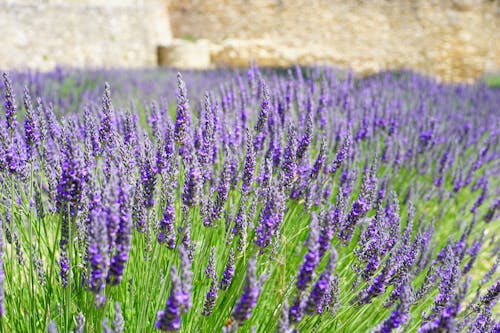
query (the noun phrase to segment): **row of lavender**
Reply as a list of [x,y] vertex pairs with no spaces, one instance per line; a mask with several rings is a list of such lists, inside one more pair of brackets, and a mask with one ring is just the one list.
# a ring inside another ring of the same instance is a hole
[[378,331],[403,330],[425,332],[455,331],[488,332],[500,329],[495,307],[500,290],[497,268],[500,252],[498,233],[500,92],[483,86],[447,86],[409,72],[385,73],[361,80],[344,77],[327,68],[299,69],[284,74],[252,67],[246,72],[215,71],[186,73],[189,94],[182,77],[172,72],[86,72],[21,73],[3,77],[5,121],[0,124],[1,218],[2,223],[0,317],[3,331],[99,331],[112,332],[161,330],[166,331],[285,332]]

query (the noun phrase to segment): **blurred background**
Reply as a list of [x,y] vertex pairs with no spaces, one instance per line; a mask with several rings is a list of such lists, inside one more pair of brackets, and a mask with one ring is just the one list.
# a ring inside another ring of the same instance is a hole
[[467,82],[482,79],[498,82],[500,69],[500,0],[360,0],[356,1],[324,0],[0,0],[0,30],[2,34],[2,46],[0,50],[0,68],[50,70],[57,66],[84,68],[136,68],[164,66],[186,69],[202,69],[247,66],[251,61],[261,66],[286,67],[296,64],[307,65],[332,65],[342,69],[351,68],[357,75],[368,75],[381,70],[405,68],[436,77],[442,81]]

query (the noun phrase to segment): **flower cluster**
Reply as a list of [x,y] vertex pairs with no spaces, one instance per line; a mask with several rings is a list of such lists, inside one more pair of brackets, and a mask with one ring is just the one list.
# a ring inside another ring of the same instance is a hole
[[365,78],[343,75],[330,68],[318,67],[274,71],[251,66],[246,73],[239,70],[176,73],[170,70],[102,71],[78,72],[59,68],[51,73],[16,73],[2,75],[3,117],[0,126],[0,331],[123,332],[177,331],[184,332],[495,332],[499,330],[499,243],[498,238],[500,137],[498,115],[500,91],[481,84],[449,86],[407,71],[381,73]]

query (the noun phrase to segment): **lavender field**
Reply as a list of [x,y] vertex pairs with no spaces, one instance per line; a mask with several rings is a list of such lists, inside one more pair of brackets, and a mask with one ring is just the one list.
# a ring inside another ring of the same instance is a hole
[[500,89],[481,84],[446,85],[408,71],[386,72],[360,79],[323,67],[274,70],[252,67],[242,70],[185,71],[180,74],[172,70],[83,71],[59,69],[47,73],[13,72],[2,76],[3,107],[0,128],[0,332],[287,332],[500,332],[500,274],[497,268],[500,261]]

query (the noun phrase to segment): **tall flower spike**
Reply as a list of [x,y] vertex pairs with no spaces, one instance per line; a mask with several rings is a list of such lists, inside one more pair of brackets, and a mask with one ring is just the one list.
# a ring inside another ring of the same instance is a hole
[[187,97],[187,90],[181,74],[177,72],[177,80],[178,86],[177,97],[177,101],[176,118],[174,128],[174,138],[176,142],[180,144],[184,144],[191,121],[191,118],[189,108],[189,101]]
[[104,318],[101,324],[102,328],[102,333],[114,333],[112,329],[109,327],[109,323],[108,318]]
[[105,299],[102,293],[104,289],[109,267],[109,251],[106,230],[105,220],[106,218],[104,213],[99,207],[90,213],[88,248],[88,254],[90,265],[89,287],[96,294],[96,306],[101,307]]
[[125,328],[125,324],[119,302],[115,302],[115,307],[114,305],[115,311],[114,318],[112,323],[113,333],[123,333]]
[[[313,112],[309,111],[306,116],[306,122],[304,132],[299,142],[296,154],[297,161],[300,161],[304,156],[311,143],[313,135],[313,124],[312,113]],[[308,103],[312,103],[312,102],[309,97]]]
[[187,178],[184,184],[184,187],[182,195],[182,201],[186,207],[192,207],[198,204],[200,198],[200,194],[202,182],[201,177],[200,171],[198,167],[194,161],[190,166],[187,174]]
[[207,267],[204,272],[205,276],[209,278],[210,278],[216,275],[215,271],[216,259],[215,257],[216,253],[216,249],[214,245],[211,249]]
[[340,189],[337,195],[337,201],[336,205],[334,209],[328,212],[323,216],[321,216],[321,223],[320,228],[321,230],[318,241],[319,243],[319,251],[320,257],[324,257],[323,256],[330,246],[330,243],[333,238],[335,231],[340,225],[342,221],[344,206],[345,205],[343,195]]
[[254,172],[256,164],[256,158],[254,148],[252,142],[252,136],[247,129],[247,138],[246,147],[247,147],[244,167],[243,174],[243,179],[242,190],[243,194],[248,194],[250,190],[253,180],[254,176]]
[[339,168],[342,164],[344,160],[346,160],[350,152],[351,142],[351,138],[350,134],[347,134],[344,138],[342,145],[338,151],[330,169],[330,173],[334,174]]
[[354,233],[356,226],[361,219],[366,215],[370,208],[373,192],[376,186],[374,171],[372,171],[373,167],[369,171],[364,173],[362,182],[362,186],[359,195],[358,199],[353,202],[351,210],[345,220],[341,230],[338,237],[346,243],[350,242]]
[[323,309],[323,300],[325,296],[328,291],[330,284],[333,278],[333,275],[337,261],[338,257],[336,250],[332,246],[330,256],[327,264],[319,278],[312,288],[308,299],[306,304],[305,311],[308,314],[318,313],[322,313]]
[[143,201],[146,208],[150,208],[154,206],[154,196],[157,178],[156,179],[157,175],[154,169],[153,162],[153,156],[152,145],[149,139],[145,137],[144,144],[145,145],[144,152],[144,156],[141,161],[140,166],[140,176],[142,188]]
[[155,323],[155,328],[164,331],[176,331],[180,330],[181,326],[181,311],[183,306],[184,300],[184,295],[181,288],[181,282],[178,275],[177,270],[174,265],[171,268],[171,285],[170,295],[168,299],[164,310],[157,311],[157,320]]
[[229,255],[228,260],[225,267],[219,286],[221,290],[227,290],[231,283],[235,273],[234,258],[234,250],[232,247],[229,253]]
[[281,316],[280,317],[278,323],[277,333],[290,333],[292,332],[292,328],[290,327],[289,316],[289,306],[287,300],[285,300],[282,306]]
[[206,295],[202,312],[203,317],[204,316],[210,316],[212,313],[216,302],[218,289],[217,286],[217,278],[214,274],[210,279],[210,288]]
[[268,121],[269,114],[271,110],[270,96],[268,88],[265,82],[261,80],[260,84],[262,88],[262,99],[260,107],[260,111],[258,117],[255,127],[254,149],[258,151],[261,149],[265,138],[265,134],[266,124]]
[[321,141],[320,151],[319,152],[315,162],[312,169],[311,168],[311,173],[310,177],[314,179],[316,179],[323,168],[325,162],[326,146],[326,142],[324,136]]
[[121,175],[118,185],[119,187],[118,194],[119,216],[119,223],[116,235],[116,251],[110,262],[109,274],[107,280],[109,282],[114,285],[120,283],[123,275],[123,271],[128,260],[132,236],[132,220],[130,210],[130,198],[128,194],[130,187],[123,179]]
[[112,130],[112,108],[111,99],[110,86],[108,82],[105,82],[105,88],[104,93],[102,99],[102,108],[103,116],[99,130],[99,135],[101,144],[106,145],[109,143]]
[[176,237],[175,228],[174,224],[175,220],[175,211],[174,192],[173,188],[169,188],[166,194],[166,206],[163,212],[162,219],[160,220],[159,227],[158,242],[161,244],[166,244],[171,249],[175,249]]
[[4,93],[5,93],[4,98],[4,105],[6,120],[7,129],[11,132],[11,137],[17,125],[17,109],[15,101],[15,95],[13,91],[10,79],[7,73],[3,73]]
[[305,293],[306,292],[302,291],[296,296],[294,304],[290,307],[288,315],[290,322],[295,323],[297,323],[301,321],[303,317],[303,314],[305,306]]
[[374,331],[374,333],[389,333],[393,330],[398,328],[402,325],[408,320],[409,316],[409,312],[411,301],[411,297],[410,288],[406,283],[401,294],[400,301],[395,310],[393,310],[390,316],[378,327]]
[[85,324],[86,320],[85,317],[82,312],[79,312],[76,318],[76,328],[75,333],[84,333],[85,331]]
[[230,188],[230,176],[231,178],[229,167],[229,162],[225,161],[220,175],[219,182],[217,189],[217,193],[210,217],[209,216],[210,223],[207,223],[207,220],[203,221],[205,226],[211,226],[213,222],[217,220],[221,217],[224,206],[227,200]]
[[233,317],[238,324],[241,324],[250,318],[252,313],[253,308],[256,306],[260,291],[261,286],[257,279],[256,266],[256,258],[252,257],[249,262],[247,270],[245,287],[241,296],[232,313]]
[[284,153],[283,161],[282,165],[282,169],[284,173],[284,183],[285,187],[289,187],[295,180],[296,175],[297,171],[297,158],[296,154],[297,150],[297,145],[296,130],[295,125],[291,124],[288,129],[287,136],[287,141]]
[[32,159],[33,155],[33,150],[35,146],[39,144],[39,136],[35,116],[35,112],[32,104],[30,95],[27,87],[25,87],[24,94],[25,116],[24,126],[25,132],[25,141],[28,159]]
[[280,226],[283,220],[286,207],[285,204],[285,197],[284,190],[281,186],[280,181],[276,179],[274,184],[269,185],[269,192],[273,195],[267,195],[267,201],[263,209],[260,214],[259,223],[256,229],[255,236],[255,243],[261,248],[260,253],[263,253],[265,248],[266,248],[271,244],[272,240],[277,234],[280,228]]
[[303,262],[299,270],[297,277],[297,281],[296,285],[299,290],[305,290],[308,286],[312,280],[314,272],[316,268],[319,263],[320,256],[319,255],[319,225],[318,218],[314,212],[310,215],[312,216],[306,245],[307,247],[307,251],[303,259]]

